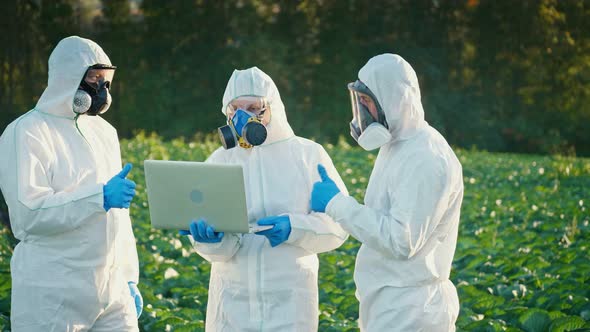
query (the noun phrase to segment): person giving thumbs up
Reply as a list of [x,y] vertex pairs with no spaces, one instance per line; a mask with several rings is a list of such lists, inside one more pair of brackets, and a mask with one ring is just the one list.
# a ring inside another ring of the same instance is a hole
[[104,201],[104,209],[108,212],[112,208],[129,208],[131,202],[136,193],[135,189],[136,185],[133,181],[126,179],[126,177],[132,168],[132,163],[127,163],[121,172],[116,175],[104,185],[103,189]]
[[318,172],[320,176],[321,181],[314,183],[313,190],[311,196],[311,207],[313,211],[325,212],[327,206],[331,199],[339,193],[341,192],[335,183],[327,174],[327,172],[324,166],[318,163]]

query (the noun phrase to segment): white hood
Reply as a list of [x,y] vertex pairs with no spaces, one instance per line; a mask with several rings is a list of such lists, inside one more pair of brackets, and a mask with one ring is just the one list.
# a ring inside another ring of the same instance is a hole
[[253,96],[266,97],[270,104],[271,118],[270,122],[267,127],[268,133],[268,137],[263,145],[269,144],[292,137],[294,133],[287,120],[284,104],[283,104],[278,90],[272,79],[265,73],[256,67],[252,67],[244,70],[234,70],[228,82],[223,98],[222,112],[225,114],[227,107],[232,100],[241,96]]
[[417,77],[415,72],[409,63],[404,60],[401,56],[393,54],[381,54],[370,59],[365,66],[361,68],[358,74],[359,79],[373,92],[383,109],[389,128],[389,130],[393,137],[392,141],[408,139],[413,136],[421,128],[425,127],[427,124],[424,119],[424,113],[421,101],[420,90]]
[[59,116],[74,118],[76,114],[73,110],[73,98],[87,69],[91,66],[97,64],[111,65],[111,61],[99,45],[88,39],[81,38],[76,36],[71,36],[61,40],[51,54],[48,63],[48,83],[47,87],[40,98],[35,108],[41,112]]

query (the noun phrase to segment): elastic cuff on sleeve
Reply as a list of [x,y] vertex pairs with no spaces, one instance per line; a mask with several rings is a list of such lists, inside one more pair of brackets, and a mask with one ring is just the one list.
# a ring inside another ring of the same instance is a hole
[[291,231],[289,236],[287,240],[286,239],[286,243],[293,244],[298,242],[304,235],[304,231],[300,229],[291,227]]
[[189,236],[192,244],[195,249],[200,250],[206,252],[208,252],[212,250],[215,250],[221,247],[223,243],[224,239],[222,239],[222,241],[214,243],[207,243],[194,241],[194,239],[190,236]]
[[326,214],[330,216],[336,222],[344,226],[350,221],[348,217],[349,213],[353,207],[360,205],[353,197],[340,194],[338,194],[330,201],[326,207]]
[[212,243],[207,243],[199,242],[195,241],[191,235],[188,235],[190,241],[192,245],[195,250],[200,251],[207,254],[213,254],[225,245],[227,241],[233,240],[232,237],[237,237],[238,244],[241,240],[240,236],[234,234],[230,234],[226,233],[220,242]]
[[359,204],[353,197],[349,196],[339,193],[330,201],[326,207],[326,213],[336,221],[340,223],[346,217],[349,207]]
[[281,216],[285,215],[289,217],[290,224],[291,228],[291,231],[288,238],[285,242],[289,244],[298,243],[296,242],[304,236],[304,231],[298,226],[300,223],[298,217],[292,214],[285,213],[280,215]]
[[104,185],[100,183],[92,185],[89,186],[81,187],[78,193],[74,199],[75,201],[87,198],[90,205],[94,207],[100,211],[104,211],[104,196],[103,189]]

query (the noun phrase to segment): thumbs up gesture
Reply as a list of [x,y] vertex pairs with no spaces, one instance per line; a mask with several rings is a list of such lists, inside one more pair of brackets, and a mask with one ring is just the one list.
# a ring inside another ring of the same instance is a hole
[[327,175],[327,172],[324,166],[318,163],[318,172],[322,181],[315,182],[313,188],[311,195],[311,210],[318,212],[325,212],[326,207],[333,197],[340,193],[339,189],[332,179]]
[[136,184],[132,181],[126,178],[132,168],[132,164],[127,163],[121,172],[116,175],[104,185],[103,190],[104,203],[103,204],[105,211],[109,211],[110,208],[129,208],[131,202],[136,193],[135,190]]

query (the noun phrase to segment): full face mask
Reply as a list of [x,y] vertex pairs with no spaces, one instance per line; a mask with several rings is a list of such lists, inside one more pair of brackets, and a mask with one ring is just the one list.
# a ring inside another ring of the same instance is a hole
[[114,74],[115,66],[105,65],[100,64],[89,67],[86,72],[74,97],[73,104],[73,111],[78,114],[85,114],[93,116],[105,113],[110,106],[112,99],[109,90]]
[[267,104],[264,98],[254,97],[242,97],[229,104],[226,113],[229,119],[226,125],[218,128],[219,137],[225,149],[231,149],[238,145],[243,148],[248,149],[257,146],[262,145],[266,139],[268,134],[266,126],[262,123],[262,119],[267,109]]
[[[392,137],[389,131],[385,115],[377,99],[368,87],[359,80],[348,84],[349,93],[350,91],[353,118],[350,124],[350,131],[351,135],[363,149],[370,151],[378,148],[390,141]],[[372,105],[376,108],[377,118],[373,117],[367,105]]]

